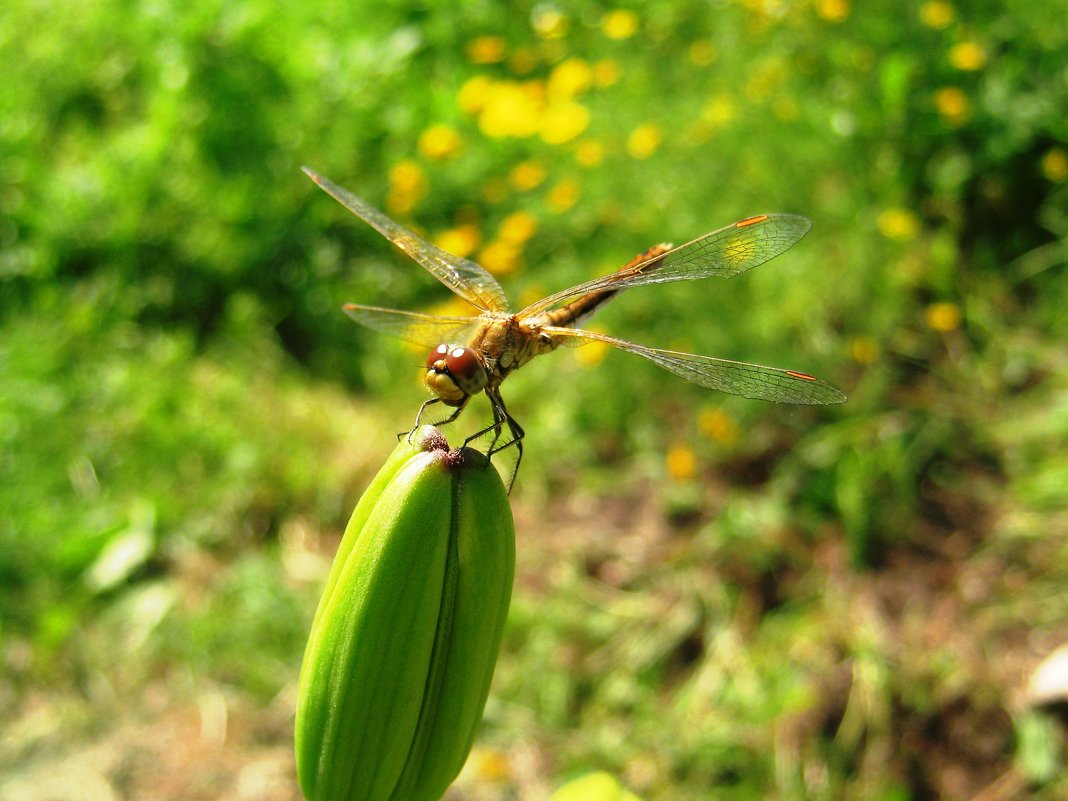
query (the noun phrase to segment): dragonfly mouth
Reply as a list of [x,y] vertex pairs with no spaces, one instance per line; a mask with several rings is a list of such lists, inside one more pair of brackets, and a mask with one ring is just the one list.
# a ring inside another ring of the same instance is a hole
[[431,366],[425,375],[424,382],[430,392],[443,402],[449,405],[460,405],[465,401],[469,394],[464,392],[445,368],[441,369]]

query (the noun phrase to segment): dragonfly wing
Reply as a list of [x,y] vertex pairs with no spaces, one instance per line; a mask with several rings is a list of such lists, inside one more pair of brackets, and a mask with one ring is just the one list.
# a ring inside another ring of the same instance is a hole
[[764,263],[787,250],[804,236],[812,225],[806,217],[789,214],[768,214],[748,218],[608,275],[599,277],[554,294],[523,309],[517,316],[521,319],[550,309],[576,297],[589,293],[610,290],[617,291],[640,285],[715,277],[732,278]]
[[843,403],[847,397],[832,385],[804,373],[705,356],[652,348],[591,331],[545,325],[540,330],[560,340],[562,344],[602,342],[643,357],[693,383],[727,393],[748,398],[784,403],[814,405],[825,405]]
[[352,304],[346,304],[344,308],[345,313],[357,323],[377,331],[398,337],[415,344],[431,349],[441,344],[459,343],[468,341],[470,329],[478,323],[479,317],[449,317],[423,314],[377,307]]
[[498,283],[484,268],[472,261],[457,257],[428,242],[343,188],[306,167],[302,167],[303,171],[326,192],[388,239],[397,247],[412,258],[457,295],[478,308],[491,311],[508,311],[508,303],[504,292]]

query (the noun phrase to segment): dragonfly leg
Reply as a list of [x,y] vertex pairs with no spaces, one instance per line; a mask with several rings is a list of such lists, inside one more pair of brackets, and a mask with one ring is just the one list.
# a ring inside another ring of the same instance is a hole
[[[409,437],[409,443],[412,435],[423,424],[422,419],[428,407],[436,403],[441,402],[441,398],[432,398],[424,402],[419,409],[414,426],[410,431],[398,433],[398,440],[406,435]],[[470,395],[448,416],[440,420],[430,423],[430,425],[437,426],[448,424],[456,420],[465,407]]]
[[493,438],[487,451],[487,455],[497,452],[494,449],[495,444],[499,438],[501,429],[505,423],[504,419],[500,417],[496,407],[492,407],[494,415],[494,422],[488,426],[472,434],[465,439],[463,446],[466,447],[473,441],[480,438],[490,432],[494,432]]
[[[508,412],[498,390],[491,390],[487,388],[486,393],[490,401],[494,422],[489,426],[469,437],[465,442],[465,446],[473,440],[493,431],[493,437],[486,452],[487,456],[491,458],[497,453],[513,445],[517,448],[517,459],[507,485],[509,494],[517,476],[523,452],[522,441],[525,435],[524,430]],[[508,429],[509,437],[505,444],[498,445],[505,425]]]
[[488,455],[492,457],[492,455],[507,447],[514,445],[517,453],[516,460],[510,477],[507,484],[507,490],[510,495],[510,493],[518,474],[523,455],[523,440],[525,433],[521,426],[511,417],[507,415],[506,420],[512,440],[490,451]]
[[428,407],[436,403],[440,402],[440,398],[432,398],[423,402],[420,407],[413,428],[418,428],[421,424],[423,416]]

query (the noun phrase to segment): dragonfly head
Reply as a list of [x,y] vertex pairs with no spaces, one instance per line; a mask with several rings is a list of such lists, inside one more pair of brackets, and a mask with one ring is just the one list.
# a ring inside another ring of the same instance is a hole
[[482,391],[488,384],[489,373],[478,353],[472,349],[462,346],[441,344],[427,355],[425,384],[432,393],[448,405],[460,405],[470,396]]

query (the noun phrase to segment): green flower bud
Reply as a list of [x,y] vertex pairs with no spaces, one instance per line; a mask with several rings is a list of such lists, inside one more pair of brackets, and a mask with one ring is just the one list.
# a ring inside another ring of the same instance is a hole
[[438,801],[463,766],[475,737],[490,686],[509,603],[514,573],[514,526],[505,489],[497,472],[480,452],[469,449],[450,451],[442,434],[425,425],[410,440],[403,439],[358,503],[340,545],[314,620],[300,676],[295,731],[298,779],[308,801]]

